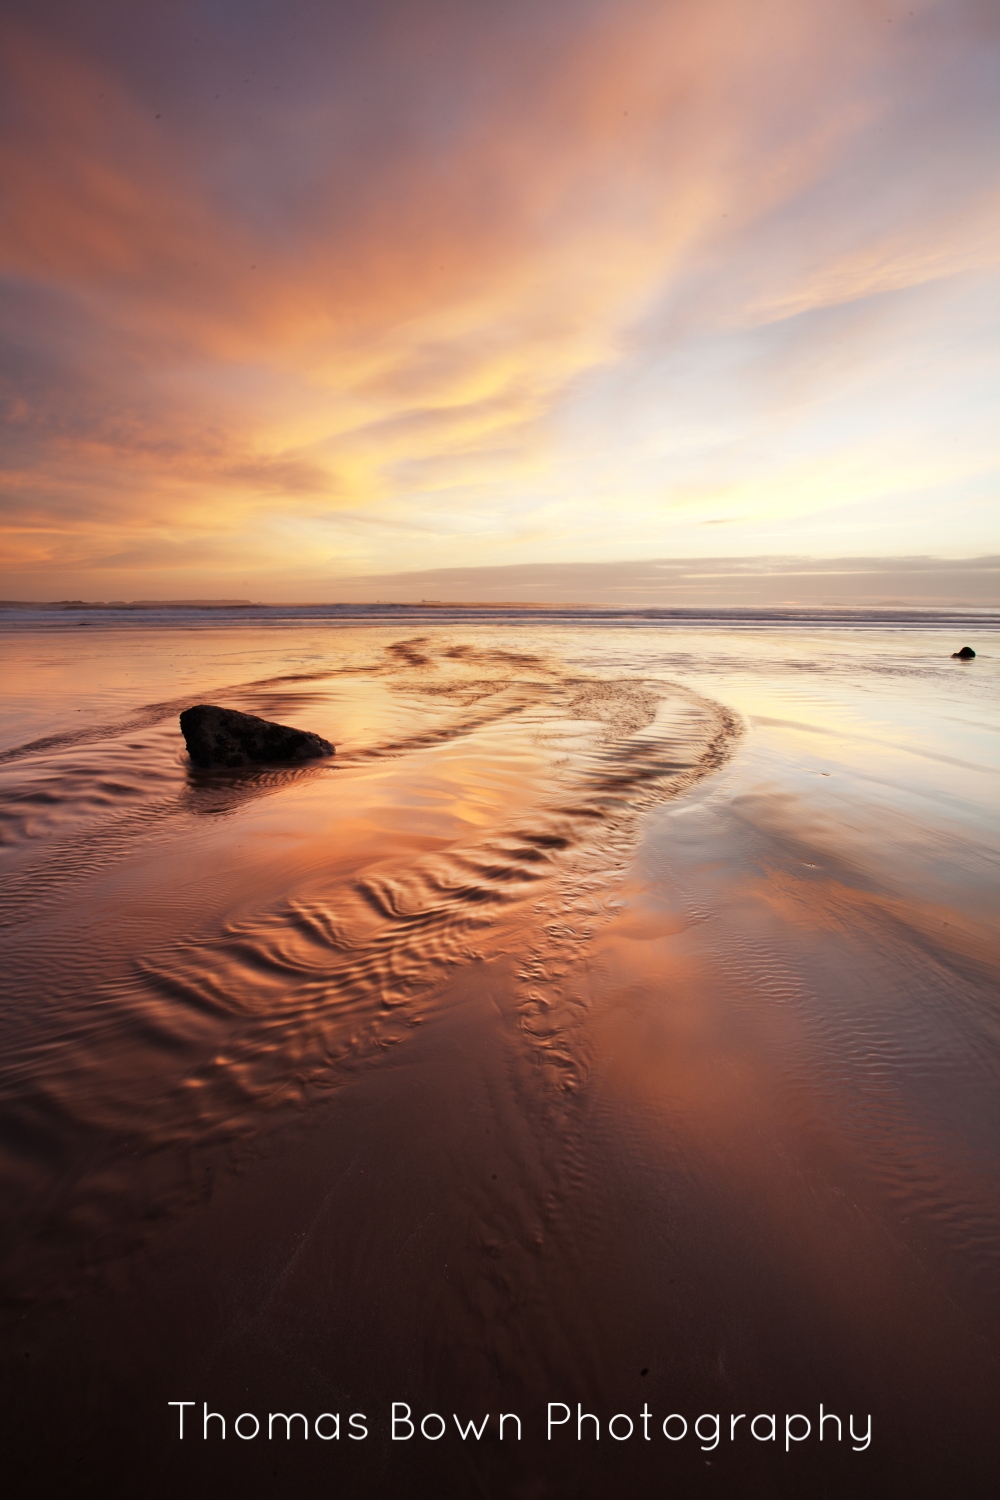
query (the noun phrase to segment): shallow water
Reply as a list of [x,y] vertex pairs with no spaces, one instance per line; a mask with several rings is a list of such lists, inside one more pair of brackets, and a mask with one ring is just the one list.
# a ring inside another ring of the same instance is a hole
[[[245,1490],[345,1482],[352,1493],[595,1494],[623,1481],[735,1494],[942,1493],[941,1484],[985,1485],[995,1453],[1000,1271],[1000,1031],[995,911],[1000,857],[998,630],[981,619],[972,665],[954,663],[955,629],[928,624],[475,620],[314,621],[23,626],[7,635],[8,707],[0,750],[4,951],[0,1133],[8,1348],[29,1461],[85,1467],[96,1493]],[[788,1412],[871,1414],[871,1445],[729,1441],[577,1442],[569,1426],[545,1443],[545,1403],[579,1401],[594,1414]],[[196,773],[186,761],[176,715],[192,701],[214,701],[318,731],[338,746],[334,761],[240,773]],[[189,1394],[234,1419],[240,1410],[367,1411],[367,1442],[283,1446],[276,1478],[253,1443],[178,1443],[170,1401]],[[520,1411],[527,1428],[519,1446],[388,1440],[390,1401],[461,1416]]]

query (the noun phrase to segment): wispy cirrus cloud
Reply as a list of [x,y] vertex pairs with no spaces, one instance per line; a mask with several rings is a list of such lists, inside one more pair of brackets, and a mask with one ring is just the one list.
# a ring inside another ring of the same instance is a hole
[[[987,11],[963,0],[925,0],[889,18],[859,0],[805,7],[791,1],[589,0],[489,10],[445,1],[220,10],[194,1],[143,16],[105,0],[87,11],[51,1],[12,9],[6,39],[9,109],[0,159],[11,202],[0,243],[8,350],[6,505],[10,566],[30,582],[129,574],[131,591],[196,588],[198,569],[217,575],[228,545],[234,570],[286,581],[322,562],[335,571],[475,562],[483,544],[509,562],[694,548],[695,527],[735,550],[954,547],[956,507],[977,528],[997,471],[983,393],[995,378],[985,312],[995,291],[997,197],[986,188],[997,133],[988,73],[998,42]],[[950,530],[934,519],[951,481]]]

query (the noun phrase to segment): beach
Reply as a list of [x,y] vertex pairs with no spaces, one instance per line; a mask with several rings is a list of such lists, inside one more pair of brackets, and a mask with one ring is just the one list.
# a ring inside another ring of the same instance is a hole
[[[0,1115],[7,1462],[36,1491],[118,1496],[310,1494],[601,1497],[614,1491],[734,1496],[988,1495],[999,1458],[995,1418],[1000,1390],[1000,941],[995,916],[1000,861],[1000,622],[995,614],[535,612],[493,611],[10,611],[4,625],[8,685],[0,755],[4,951]],[[196,702],[216,703],[324,735],[336,756],[298,765],[200,772],[187,760],[177,715]]]

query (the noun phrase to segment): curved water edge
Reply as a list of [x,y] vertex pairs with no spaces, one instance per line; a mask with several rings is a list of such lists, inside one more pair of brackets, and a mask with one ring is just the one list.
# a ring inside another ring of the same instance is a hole
[[[3,834],[11,865],[0,915],[9,938],[12,1032],[0,1103],[6,1121],[3,1169],[11,1194],[7,1283],[20,1297],[65,1293],[83,1261],[91,1268],[137,1242],[144,1223],[198,1197],[193,1155],[257,1137],[266,1123],[321,1097],[432,1016],[446,980],[459,968],[513,956],[518,974],[509,1002],[554,1101],[574,1095],[589,1066],[567,977],[611,916],[644,812],[687,791],[727,761],[742,731],[738,715],[689,688],[643,677],[585,675],[554,657],[415,636],[388,644],[377,662],[256,679],[211,692],[223,704],[330,733],[337,761],[230,773],[196,771],[184,763],[175,716],[204,692],[141,706],[115,720],[26,742],[3,756]],[[346,705],[355,728],[337,732]]]

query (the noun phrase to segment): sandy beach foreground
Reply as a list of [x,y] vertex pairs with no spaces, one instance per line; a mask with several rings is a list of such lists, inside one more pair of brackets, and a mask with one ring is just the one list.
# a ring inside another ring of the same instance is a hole
[[[943,625],[633,626],[505,621],[338,623],[39,624],[7,635],[12,685],[0,759],[4,932],[0,1160],[6,1206],[3,1243],[5,1466],[25,1494],[603,1497],[611,1493],[752,1496],[987,1495],[996,1473],[1000,1335],[1000,1046],[995,896],[1000,858],[996,622],[982,622],[975,663],[951,662],[959,640]],[[177,714],[204,700],[320,733],[338,748],[328,762],[221,773],[189,766]]]

